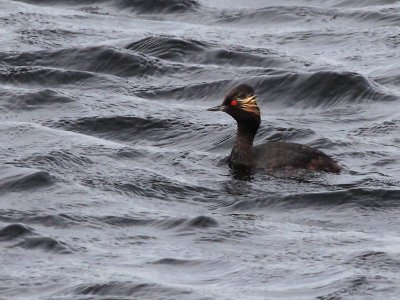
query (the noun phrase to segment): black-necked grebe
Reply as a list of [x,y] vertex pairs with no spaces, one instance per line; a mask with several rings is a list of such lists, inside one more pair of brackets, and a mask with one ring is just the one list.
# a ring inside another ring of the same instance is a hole
[[278,142],[270,142],[261,145],[253,146],[253,141],[261,122],[260,111],[258,106],[253,88],[245,84],[241,84],[228,93],[221,105],[208,109],[210,111],[222,111],[227,113],[233,117],[237,123],[237,132],[236,139],[229,158],[229,166],[236,167],[242,166],[251,168],[275,170],[278,169],[306,169],[329,172],[339,173],[341,168],[332,158],[320,151],[309,146],[294,143]]

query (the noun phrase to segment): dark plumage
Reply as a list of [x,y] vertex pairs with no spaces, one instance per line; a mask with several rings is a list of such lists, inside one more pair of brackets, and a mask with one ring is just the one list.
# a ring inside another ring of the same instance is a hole
[[273,170],[280,169],[306,169],[337,173],[342,169],[336,162],[327,155],[317,149],[304,145],[294,143],[278,142],[271,142],[261,145],[253,146],[253,141],[261,122],[260,111],[256,101],[256,97],[253,89],[249,85],[241,84],[229,92],[221,105],[208,109],[211,111],[222,111],[227,113],[233,117],[237,123],[237,136],[229,158],[229,163],[231,167],[242,166],[252,168],[257,168]]

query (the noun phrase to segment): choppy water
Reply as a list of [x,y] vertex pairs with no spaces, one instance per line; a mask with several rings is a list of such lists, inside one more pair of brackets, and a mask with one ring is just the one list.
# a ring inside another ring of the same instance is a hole
[[[392,0],[352,1],[348,0],[310,1],[114,0],[58,1],[0,1],[0,299],[397,299],[400,292],[400,147],[400,2]],[[248,178],[237,178],[221,161],[230,151],[235,131],[234,121],[227,115],[207,112],[206,108],[220,103],[224,94],[233,86],[243,82],[251,84],[257,91],[263,119],[257,141],[278,140],[298,142],[314,146],[328,153],[346,167],[342,175],[314,174],[295,179],[256,173]]]

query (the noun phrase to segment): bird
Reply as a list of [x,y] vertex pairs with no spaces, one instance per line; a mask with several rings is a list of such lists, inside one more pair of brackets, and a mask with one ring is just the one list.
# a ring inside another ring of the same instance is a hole
[[237,131],[235,141],[232,150],[228,159],[228,163],[231,168],[242,167],[250,169],[281,170],[285,170],[302,169],[335,173],[340,173],[342,167],[328,155],[317,149],[303,144],[284,142],[269,142],[254,146],[253,142],[261,123],[261,115],[254,89],[250,86],[246,84],[240,84],[232,89],[225,97],[222,104],[208,109],[208,111],[221,111],[227,113],[236,120],[237,126]]

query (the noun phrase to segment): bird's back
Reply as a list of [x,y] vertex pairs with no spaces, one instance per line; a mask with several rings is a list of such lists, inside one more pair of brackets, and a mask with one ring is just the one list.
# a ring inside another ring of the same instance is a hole
[[309,146],[294,143],[278,142],[270,142],[265,144],[255,146],[253,149],[253,161],[256,168],[267,169],[277,169],[288,168],[299,169],[297,168],[340,173],[341,168],[332,158],[320,151]]

